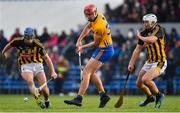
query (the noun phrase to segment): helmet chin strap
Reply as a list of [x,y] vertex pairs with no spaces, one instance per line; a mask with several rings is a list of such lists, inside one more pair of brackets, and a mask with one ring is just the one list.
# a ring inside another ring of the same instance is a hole
[[95,12],[96,14],[93,20],[89,20],[88,18],[88,21],[93,22],[96,20],[98,16],[97,12]]
[[150,30],[152,29],[158,24],[156,23],[152,24],[152,21],[149,21],[149,28],[146,29]]

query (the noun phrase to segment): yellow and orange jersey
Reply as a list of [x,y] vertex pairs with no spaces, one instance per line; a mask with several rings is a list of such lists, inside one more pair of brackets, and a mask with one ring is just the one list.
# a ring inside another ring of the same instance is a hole
[[91,30],[92,30],[94,34],[94,38],[97,38],[97,35],[101,35],[103,37],[101,37],[102,39],[98,47],[104,48],[105,47],[109,45],[112,45],[112,39],[111,32],[108,22],[107,23],[106,19],[102,13],[99,13],[94,22],[90,22]]

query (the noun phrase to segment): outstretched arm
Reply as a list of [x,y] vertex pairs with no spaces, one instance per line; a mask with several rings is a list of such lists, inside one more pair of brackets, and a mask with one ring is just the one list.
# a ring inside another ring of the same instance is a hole
[[137,31],[137,38],[138,38],[144,42],[148,43],[152,43],[151,44],[155,42],[158,38],[155,36],[150,36],[144,37],[140,35],[139,31]]
[[57,74],[56,73],[52,62],[48,54],[46,54],[43,58],[48,66],[50,73],[52,78],[56,79],[57,78]]
[[95,34],[94,39],[94,41],[84,45],[78,47],[78,52],[82,52],[83,50],[83,49],[87,48],[91,48],[97,46],[98,46],[102,39],[102,34],[103,34],[101,30],[96,30],[94,34]]
[[83,38],[84,40],[84,37],[88,35],[91,30],[90,25],[90,23],[88,23],[83,30],[80,35],[77,41],[76,46],[77,47],[81,46],[82,45],[81,42]]
[[12,49],[11,43],[8,43],[4,48],[2,51],[2,55],[5,59],[7,57],[6,53],[11,47]]
[[133,52],[132,56],[129,63],[128,68],[129,71],[133,71],[134,67],[135,64],[138,58],[143,47],[142,45],[137,44],[137,45],[134,51]]
[[87,48],[91,48],[97,46],[98,46],[102,39],[102,35],[96,35],[96,38],[95,36],[94,41],[89,43],[82,46],[83,49]]

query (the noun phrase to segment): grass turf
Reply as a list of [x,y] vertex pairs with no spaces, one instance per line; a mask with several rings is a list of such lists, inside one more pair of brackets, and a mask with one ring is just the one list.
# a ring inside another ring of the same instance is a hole
[[[74,97],[68,96],[63,96],[63,97],[55,95],[51,95],[50,99],[52,104],[51,108],[49,109],[42,109],[36,105],[36,104],[33,97],[30,95],[0,95],[0,112],[180,112],[180,96],[166,96],[164,100],[163,104],[160,109],[154,109],[154,103],[152,103],[145,107],[139,107],[138,104],[139,102],[144,100],[146,98],[143,96],[125,96],[124,99],[124,103],[122,107],[120,108],[115,108],[113,107],[116,102],[118,98],[118,96],[111,96],[111,99],[105,108],[98,108],[99,101],[99,97],[97,96],[84,96],[83,105],[82,107],[78,107],[70,105],[66,105],[63,101],[66,99],[71,99]],[[25,102],[23,100],[25,96],[29,98],[29,101]]]

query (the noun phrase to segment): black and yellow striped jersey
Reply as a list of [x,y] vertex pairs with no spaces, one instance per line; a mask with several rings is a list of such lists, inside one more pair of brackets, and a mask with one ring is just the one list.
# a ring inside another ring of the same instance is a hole
[[[148,36],[156,36],[158,38],[155,43],[151,44],[145,43],[148,55],[148,62],[164,62],[166,60],[165,47],[165,35],[164,30],[160,25],[156,25],[152,30],[145,30],[141,32],[141,35],[145,37]],[[139,45],[144,45],[144,42],[143,41],[139,39],[138,42]]]
[[36,39],[34,39],[32,44],[27,44],[24,42],[24,38],[22,37],[20,38],[16,38],[10,42],[10,44],[12,47],[16,47],[18,50],[18,61],[19,65],[31,63],[41,63],[43,62],[43,58],[42,58],[46,53],[46,52],[42,44]]

